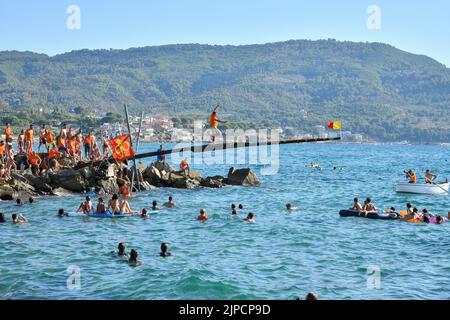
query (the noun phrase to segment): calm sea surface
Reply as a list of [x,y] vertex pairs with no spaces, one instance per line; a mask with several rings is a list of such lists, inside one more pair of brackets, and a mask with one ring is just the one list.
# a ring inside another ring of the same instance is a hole
[[[8,223],[0,225],[0,298],[5,299],[293,299],[313,290],[323,299],[450,299],[450,233],[450,223],[439,225],[412,224],[396,221],[381,221],[356,218],[339,218],[339,209],[351,207],[353,196],[371,197],[377,206],[384,209],[392,206],[403,209],[406,202],[435,213],[445,213],[450,210],[449,196],[406,195],[394,193],[394,182],[403,179],[403,170],[411,168],[421,173],[428,168],[438,174],[440,179],[450,178],[449,148],[436,146],[348,145],[344,143],[280,146],[280,167],[277,175],[261,176],[261,166],[251,165],[262,181],[262,187],[227,187],[220,189],[183,190],[166,188],[135,194],[131,200],[132,208],[137,210],[150,206],[153,199],[161,205],[171,194],[178,207],[171,209],[163,209],[146,220],[137,217],[113,220],[76,217],[59,218],[55,215],[60,207],[72,212],[84,198],[80,195],[38,198],[33,206],[16,207],[13,202],[0,201],[0,210],[7,215]],[[121,240],[127,244],[127,251],[134,247],[146,263],[134,269],[110,254]],[[249,211],[255,212],[256,223],[249,224],[230,217],[230,207],[232,203],[245,205],[239,213],[242,217]],[[226,174],[230,165],[223,164],[209,165],[193,164],[194,169],[201,170],[203,175]],[[69,266],[80,269],[80,289],[71,289],[67,285]],[[26,225],[11,225],[10,215],[15,212],[23,213],[31,222]],[[160,242],[169,242],[176,257],[159,258]],[[381,270],[380,289],[373,288],[368,267]],[[210,219],[204,224],[195,220],[200,208],[206,208]],[[311,161],[318,162],[325,168],[321,171],[305,168]],[[289,201],[299,208],[289,214],[284,209]],[[153,151],[157,145],[143,144],[140,151]],[[333,170],[333,166],[342,166],[343,170]]]

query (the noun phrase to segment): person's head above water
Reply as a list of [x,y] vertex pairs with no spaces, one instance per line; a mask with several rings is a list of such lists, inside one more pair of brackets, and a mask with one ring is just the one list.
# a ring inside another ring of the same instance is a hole
[[118,199],[118,195],[117,194],[113,194],[112,196],[112,200],[117,200]]
[[121,242],[118,245],[118,254],[120,255],[124,255],[125,253],[125,243]]
[[200,211],[200,215],[205,215],[206,214],[206,210],[202,208],[203,209],[200,209],[199,213]]
[[242,210],[244,207],[242,204],[239,204],[238,208]]
[[168,200],[171,202],[173,199],[173,197],[171,196],[169,196]]
[[18,215],[14,213],[15,214],[11,214],[13,215],[11,216],[13,221],[16,221],[18,219]]
[[30,197],[29,200],[29,204],[33,204],[34,200],[34,198]]
[[138,252],[134,249],[131,249],[130,253],[130,257],[129,260],[132,261],[137,261],[138,256]]
[[141,212],[141,216],[147,216],[147,209],[145,208],[143,208]]
[[58,216],[64,216],[65,214],[64,209],[59,209],[58,212]]
[[19,197],[16,201],[17,205],[23,205],[23,202]]
[[247,219],[253,219],[254,215],[252,212],[249,212],[247,216]]
[[5,213],[0,212],[0,223],[5,223],[6,222],[6,218],[4,214]]
[[169,244],[163,242],[161,245],[161,253],[166,253],[168,252],[170,248]]
[[236,205],[235,204],[231,204],[231,209],[236,209]]
[[291,210],[292,209],[292,205],[293,204],[290,203],[286,204],[286,208],[287,210]]
[[152,206],[155,207],[157,206],[157,201],[155,200],[152,201]]

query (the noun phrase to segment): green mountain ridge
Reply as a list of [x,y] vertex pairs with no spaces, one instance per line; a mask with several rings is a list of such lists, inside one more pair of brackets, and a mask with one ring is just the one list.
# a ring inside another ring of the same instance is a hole
[[46,55],[29,52],[7,51],[0,52],[0,105],[16,110],[62,107],[68,110],[78,107],[86,108],[99,116],[114,110],[121,112],[123,103],[127,103],[131,111],[136,113],[142,110],[150,114],[167,114],[175,117],[184,116],[207,118],[212,105],[218,103],[222,105],[220,116],[247,127],[292,127],[304,132],[312,131],[315,125],[321,125],[330,120],[342,120],[345,130],[363,134],[372,139],[381,141],[450,142],[449,104],[450,98],[450,70],[440,63],[426,56],[412,54],[381,43],[359,43],[330,40],[292,40],[258,45],[226,46],[194,44],[186,44],[133,48],[122,50],[79,50],[50,57]]

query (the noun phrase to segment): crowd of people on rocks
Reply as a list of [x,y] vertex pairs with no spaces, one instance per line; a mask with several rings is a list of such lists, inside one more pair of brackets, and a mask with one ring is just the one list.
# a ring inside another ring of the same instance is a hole
[[30,168],[33,175],[39,175],[40,172],[48,170],[57,171],[60,166],[60,162],[64,160],[74,165],[82,161],[94,161],[109,157],[111,154],[108,142],[111,138],[107,131],[103,132],[100,139],[97,138],[94,131],[92,130],[85,134],[81,129],[77,130],[65,123],[57,130],[52,129],[49,125],[43,125],[37,128],[32,124],[26,129],[21,129],[16,132],[10,124],[6,122],[3,132],[5,138],[0,140],[0,179],[9,180],[11,172],[16,170],[22,172],[27,169]]

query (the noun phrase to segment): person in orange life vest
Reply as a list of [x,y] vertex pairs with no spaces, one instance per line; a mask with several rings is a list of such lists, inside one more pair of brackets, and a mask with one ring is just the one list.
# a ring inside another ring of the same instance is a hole
[[186,158],[180,162],[180,168],[182,173],[186,176],[186,175],[190,175],[190,166],[187,160],[187,158]]
[[93,146],[95,142],[95,140],[94,131],[91,130],[89,134],[90,135],[85,136],[84,139],[84,143],[85,155],[88,159],[92,158],[93,154]]
[[208,216],[206,216],[206,211],[205,209],[201,209],[200,212],[200,214],[197,218],[197,220],[201,221],[205,221],[208,220]]
[[62,135],[59,135],[56,140],[56,144],[58,148],[58,150],[63,152],[68,153],[69,151],[67,147],[67,145],[65,139]]
[[55,140],[55,136],[53,132],[49,129],[45,131],[45,138],[47,151],[48,153],[50,149],[55,146],[56,142]]
[[25,146],[25,151],[28,155],[29,154],[33,151],[34,145],[34,136],[33,125],[29,125],[31,126],[25,131],[25,140],[24,138]]
[[131,196],[131,192],[130,185],[127,181],[125,181],[120,185],[119,190],[119,194],[120,194],[125,197],[129,197]]
[[76,152],[76,141],[75,137],[73,137],[67,141],[67,146],[69,155],[75,158]]
[[42,145],[46,146],[46,141],[45,134],[46,132],[45,125],[42,125],[40,129],[39,130],[39,137],[38,152],[40,152],[40,149]]
[[216,136],[220,136],[222,135],[221,131],[217,128],[220,122],[221,123],[227,123],[227,121],[223,120],[219,120],[216,112],[219,107],[219,104],[217,104],[213,110],[213,111],[210,116],[210,126],[209,130],[213,144],[215,141]]
[[32,174],[37,176],[39,172],[39,167],[42,161],[40,157],[36,152],[32,151],[28,156],[28,161],[31,167]]
[[4,163],[5,159],[6,149],[6,147],[3,140],[1,140],[0,143],[0,163]]
[[12,138],[13,132],[12,128],[9,123],[6,123],[5,130],[4,128],[5,138],[6,142],[12,142]]
[[409,180],[408,183],[414,184],[418,181],[417,180],[416,174],[411,170],[407,170],[409,171],[404,173],[406,173],[406,178]]

